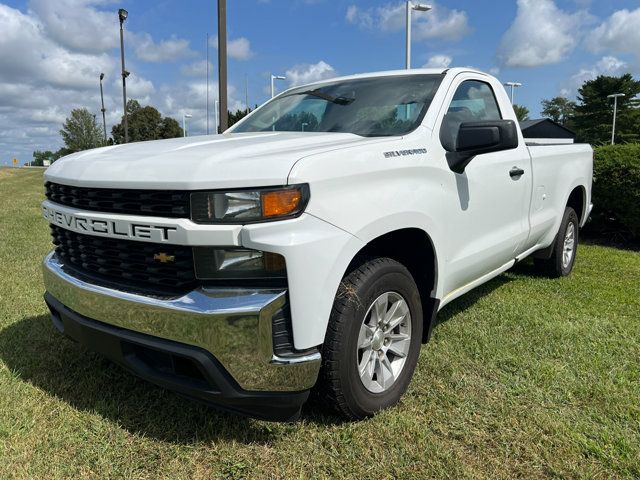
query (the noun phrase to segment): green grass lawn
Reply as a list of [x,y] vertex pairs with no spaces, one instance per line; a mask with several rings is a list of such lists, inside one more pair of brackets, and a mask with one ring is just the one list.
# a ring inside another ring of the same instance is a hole
[[222,414],[145,383],[58,334],[50,324],[43,300],[40,261],[50,248],[49,230],[38,209],[43,196],[41,170],[0,170],[0,478],[343,478],[576,478],[640,478],[640,253],[597,246],[581,246],[573,276],[556,281],[535,276],[526,263],[448,305],[441,313],[432,341],[423,348],[413,382],[400,405],[367,421],[346,424],[319,405],[308,405],[299,423],[275,424]]

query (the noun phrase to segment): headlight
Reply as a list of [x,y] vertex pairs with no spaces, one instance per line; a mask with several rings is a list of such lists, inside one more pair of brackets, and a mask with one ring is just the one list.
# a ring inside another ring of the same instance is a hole
[[194,247],[194,261],[197,278],[205,280],[228,279],[256,279],[285,278],[286,272],[285,259],[281,255],[269,252],[237,248]]
[[309,199],[309,189],[307,184],[286,187],[228,191],[195,192],[191,194],[191,217],[194,222],[202,224],[225,223],[248,223],[295,217],[302,213]]

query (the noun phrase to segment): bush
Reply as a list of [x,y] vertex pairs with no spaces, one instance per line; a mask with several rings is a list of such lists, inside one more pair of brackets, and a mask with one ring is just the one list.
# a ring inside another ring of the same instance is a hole
[[640,144],[622,144],[597,147],[595,151],[593,193],[594,212],[592,229],[600,230],[618,230],[618,233],[629,233],[634,237],[640,237]]

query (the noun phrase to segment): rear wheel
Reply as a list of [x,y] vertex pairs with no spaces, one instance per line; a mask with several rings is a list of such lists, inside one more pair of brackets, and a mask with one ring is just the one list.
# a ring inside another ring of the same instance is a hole
[[579,222],[576,212],[570,207],[566,207],[559,230],[554,243],[553,252],[549,259],[534,259],[535,264],[542,272],[551,277],[556,278],[566,276],[570,274],[574,266],[577,250],[579,238]]
[[389,258],[377,258],[365,262],[346,276],[335,299],[323,351],[323,364],[318,386],[320,393],[339,413],[348,418],[359,419],[372,415],[377,411],[396,404],[408,386],[417,362],[422,338],[422,311],[419,293],[413,277],[403,265]]

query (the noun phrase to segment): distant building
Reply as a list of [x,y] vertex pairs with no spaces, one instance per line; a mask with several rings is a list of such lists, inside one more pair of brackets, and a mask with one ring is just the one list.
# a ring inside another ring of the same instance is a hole
[[550,119],[537,119],[527,120],[519,122],[526,143],[531,144],[569,144],[574,143],[576,137],[576,133]]

